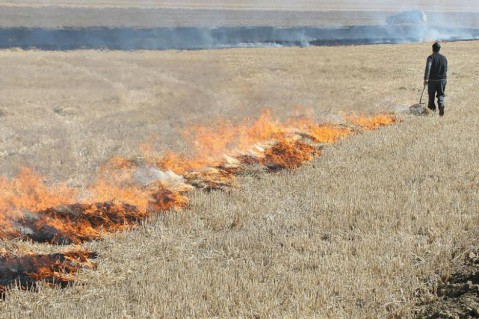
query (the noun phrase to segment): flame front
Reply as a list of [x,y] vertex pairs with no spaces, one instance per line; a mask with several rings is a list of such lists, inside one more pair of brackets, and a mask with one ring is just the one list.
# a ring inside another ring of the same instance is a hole
[[[81,192],[61,184],[48,188],[41,178],[29,169],[22,169],[16,179],[0,178],[0,237],[6,239],[25,237],[35,241],[55,243],[77,243],[100,238],[102,234],[115,232],[136,224],[153,212],[184,207],[188,201],[186,194],[195,188],[210,189],[225,189],[237,186],[235,176],[246,164],[260,164],[272,171],[297,168],[317,155],[324,144],[331,144],[354,133],[354,129],[343,125],[317,123],[310,117],[293,117],[282,121],[273,118],[269,110],[264,110],[256,121],[245,119],[237,124],[220,120],[209,126],[194,125],[186,129],[183,134],[190,142],[193,148],[190,154],[167,153],[161,156],[148,156],[141,160],[130,160],[116,157],[107,162],[100,170],[98,180],[85,191]],[[365,129],[373,129],[394,123],[396,119],[391,114],[382,114],[372,117],[346,117],[350,122]]]
[[[100,169],[98,178],[89,188],[82,191],[70,188],[63,184],[48,187],[39,176],[29,169],[22,169],[15,179],[0,178],[0,239],[22,238],[52,244],[76,244],[101,238],[105,234],[113,233],[133,227],[153,213],[186,207],[188,200],[187,193],[195,189],[223,190],[239,187],[235,176],[250,164],[260,165],[270,172],[295,169],[314,158],[326,144],[332,144],[358,131],[358,127],[364,130],[370,130],[395,123],[395,117],[387,113],[371,117],[350,116],[346,118],[353,126],[317,123],[310,117],[292,117],[282,121],[274,118],[269,110],[264,110],[256,121],[246,119],[236,124],[230,121],[218,120],[212,125],[207,126],[193,125],[184,130],[183,135],[191,144],[191,153],[179,154],[170,152],[155,156],[147,145],[141,147],[149,153],[142,159],[130,160],[117,157],[110,160]],[[18,264],[22,271],[10,273],[0,272],[0,294],[11,282],[11,277],[24,278],[28,283],[40,280],[70,282],[79,267],[93,268],[87,257],[90,253],[73,252],[61,255],[43,255],[23,257],[0,258],[0,270],[12,264]],[[27,261],[31,263],[32,267],[23,266]]]

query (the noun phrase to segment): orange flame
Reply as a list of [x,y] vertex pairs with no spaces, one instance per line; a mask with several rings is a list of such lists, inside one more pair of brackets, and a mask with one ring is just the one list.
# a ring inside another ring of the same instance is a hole
[[47,187],[40,177],[31,170],[27,168],[22,168],[15,179],[8,179],[0,176],[0,238],[10,237],[17,232],[12,228],[12,218],[23,216],[25,211],[33,212],[68,203],[76,196],[76,192],[72,189],[63,184],[58,185],[55,187]]
[[4,178],[0,179],[0,238],[9,239],[20,237],[25,237],[38,242],[47,242],[57,244],[79,243],[100,238],[102,234],[120,231],[135,225],[140,221],[145,219],[149,213],[160,210],[177,209],[185,206],[187,202],[182,190],[167,189],[160,183],[155,183],[145,186],[135,185],[133,179],[134,163],[118,159],[114,159],[102,169],[102,173],[110,178],[102,177],[90,187],[82,203],[75,199],[79,197],[79,193],[63,185],[48,188],[40,178],[29,169],[23,169],[16,179],[11,180]]
[[370,117],[348,116],[347,119],[355,125],[359,126],[365,129],[371,130],[378,129],[379,127],[393,124],[398,120],[391,114],[379,114],[374,116]]
[[303,163],[312,159],[314,155],[319,153],[318,149],[302,141],[298,141],[282,140],[269,149],[265,151],[265,155],[261,162],[264,165],[271,171],[277,171],[283,169],[294,169],[300,167]]
[[180,174],[194,170],[198,170],[204,167],[211,166],[217,166],[221,164],[223,155],[228,154],[236,155],[245,152],[255,144],[259,142],[282,137],[286,132],[286,127],[277,120],[273,119],[271,115],[271,110],[263,110],[259,118],[251,124],[250,120],[246,119],[237,124],[223,120],[218,120],[210,126],[193,125],[183,131],[183,136],[191,142],[192,150],[190,156],[183,156],[173,153],[168,153],[156,160],[156,165],[164,169],[168,169]]
[[16,223],[22,225],[23,233],[24,236],[38,242],[47,242],[55,244],[64,244],[79,243],[100,238],[102,233],[109,233],[124,229],[146,218],[146,213],[139,211],[136,207],[126,204],[120,204],[109,202],[89,204],[74,204],[51,208],[17,219]]
[[342,127],[331,125],[318,125],[309,127],[309,133],[313,138],[315,142],[321,143],[332,144],[336,143],[339,139],[344,138],[351,134],[352,132],[351,128]]
[[25,289],[35,288],[37,281],[44,280],[50,285],[59,285],[63,288],[73,281],[77,272],[81,268],[96,269],[96,264],[89,259],[96,255],[84,250],[77,250],[64,253],[49,254],[45,255],[28,254],[24,256],[18,257],[6,255],[0,255],[0,299],[4,298],[8,287],[18,283],[20,288]]

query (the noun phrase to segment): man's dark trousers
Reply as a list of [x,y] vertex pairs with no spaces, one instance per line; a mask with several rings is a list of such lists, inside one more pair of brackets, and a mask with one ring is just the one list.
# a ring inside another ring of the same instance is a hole
[[437,96],[438,101],[438,105],[441,109],[445,107],[444,101],[445,95],[445,90],[447,82],[446,78],[441,80],[429,80],[428,83],[428,93],[429,97],[428,106],[429,109],[434,110],[436,109],[435,100],[434,102],[435,96]]

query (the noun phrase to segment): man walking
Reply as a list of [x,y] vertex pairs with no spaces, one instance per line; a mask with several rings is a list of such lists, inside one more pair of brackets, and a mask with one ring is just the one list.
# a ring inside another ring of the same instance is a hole
[[429,97],[428,106],[429,109],[435,112],[436,111],[436,107],[434,99],[436,95],[437,96],[439,112],[440,117],[444,115],[445,107],[444,101],[445,95],[445,90],[447,82],[447,60],[445,56],[439,53],[441,46],[439,42],[435,42],[432,47],[434,53],[428,57],[425,70],[424,81],[424,85],[428,84],[428,93]]

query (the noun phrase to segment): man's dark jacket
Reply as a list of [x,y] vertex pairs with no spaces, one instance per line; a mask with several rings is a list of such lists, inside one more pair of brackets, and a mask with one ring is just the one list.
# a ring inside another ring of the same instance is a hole
[[446,57],[441,54],[437,52],[429,56],[427,60],[424,79],[430,81],[439,80],[443,80],[447,79],[447,61]]

